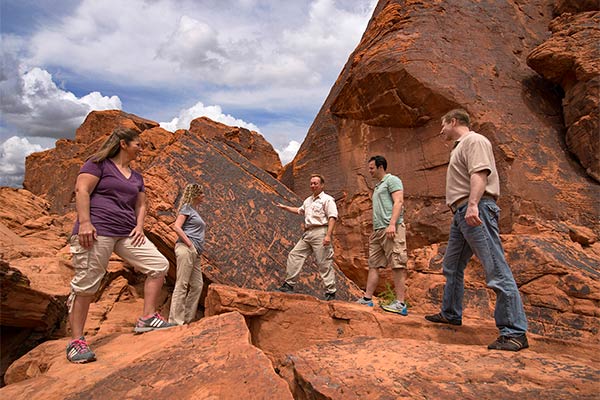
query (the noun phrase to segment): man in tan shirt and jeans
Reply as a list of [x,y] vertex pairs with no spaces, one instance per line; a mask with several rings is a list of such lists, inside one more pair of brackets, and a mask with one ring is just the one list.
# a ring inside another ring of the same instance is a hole
[[314,254],[316,263],[326,288],[325,300],[334,300],[336,290],[335,281],[335,275],[333,267],[333,256],[332,235],[338,213],[335,201],[331,196],[323,192],[324,179],[321,175],[313,174],[310,180],[310,187],[313,194],[306,199],[300,207],[293,207],[277,203],[277,207],[296,214],[304,215],[305,232],[290,253],[287,262],[287,270],[285,282],[277,290],[283,292],[293,292],[296,279],[300,272],[308,255]]
[[465,110],[456,109],[447,113],[442,119],[441,135],[447,140],[455,142],[450,157],[446,180],[446,201],[454,215],[450,230],[449,239],[443,262],[443,271],[446,281],[440,313],[425,316],[428,321],[461,326],[462,320],[464,289],[464,271],[470,259],[474,253],[481,263],[485,272],[486,284],[496,293],[495,320],[500,336],[487,347],[491,350],[518,351],[529,347],[526,335],[527,327],[527,320],[518,288],[504,254],[500,238],[498,224],[500,210],[496,203],[500,193],[500,185],[491,143],[486,137],[470,130],[470,116]]

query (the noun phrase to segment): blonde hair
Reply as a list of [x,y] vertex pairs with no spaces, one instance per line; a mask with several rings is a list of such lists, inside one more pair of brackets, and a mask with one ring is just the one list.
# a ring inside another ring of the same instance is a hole
[[194,183],[186,185],[179,203],[178,210],[179,212],[183,206],[187,204],[191,205],[194,198],[203,193],[202,187],[198,184]]
[[120,151],[120,141],[123,140],[128,144],[133,141],[139,139],[140,132],[132,128],[120,127],[116,127],[98,151],[88,158],[91,161],[98,163],[108,158],[111,158],[117,155]]

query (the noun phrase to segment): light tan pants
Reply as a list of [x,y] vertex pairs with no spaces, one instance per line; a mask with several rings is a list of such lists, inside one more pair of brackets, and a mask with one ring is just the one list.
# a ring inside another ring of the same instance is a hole
[[194,247],[190,248],[185,243],[176,243],[175,247],[175,251],[177,263],[177,273],[176,282],[172,297],[169,318],[169,322],[181,325],[186,324],[192,321],[196,314],[197,309],[203,286],[203,279],[200,264],[200,256]]
[[302,268],[307,257],[313,253],[327,292],[332,293],[336,291],[335,282],[335,275],[333,267],[333,247],[331,244],[327,246],[323,246],[323,240],[327,232],[327,226],[306,230],[302,237],[289,254],[287,262],[287,276],[285,281],[294,287],[297,278]]
[[115,253],[131,266],[150,277],[155,278],[166,275],[169,267],[168,261],[157,249],[153,243],[146,238],[144,245],[132,246],[132,237],[117,237],[97,236],[91,248],[85,248],[79,244],[78,235],[72,235],[70,239],[70,247],[75,274],[71,282],[72,293],[90,296],[95,294],[100,287],[102,279],[105,274],[111,254]]

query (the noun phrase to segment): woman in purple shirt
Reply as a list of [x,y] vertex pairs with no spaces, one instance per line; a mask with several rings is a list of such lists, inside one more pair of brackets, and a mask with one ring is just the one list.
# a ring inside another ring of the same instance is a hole
[[75,188],[77,217],[70,241],[75,275],[71,282],[71,294],[68,301],[72,339],[67,348],[67,360],[76,363],[95,361],[95,356],[82,335],[90,304],[99,288],[111,255],[113,251],[137,270],[147,275],[144,288],[144,310],[133,331],[139,333],[171,327],[156,311],[156,305],[168,267],[168,261],[144,235],[143,228],[146,211],[144,182],[142,176],[130,167],[130,163],[136,159],[141,151],[139,132],[129,128],[117,127],[104,143],[99,151],[90,157],[80,169]]

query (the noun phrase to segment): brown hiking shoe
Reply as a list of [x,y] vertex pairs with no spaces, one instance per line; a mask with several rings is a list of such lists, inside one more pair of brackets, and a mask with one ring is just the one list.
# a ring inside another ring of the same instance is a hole
[[440,313],[437,314],[431,315],[427,315],[426,314],[425,319],[431,322],[438,323],[442,323],[459,326],[462,325],[462,320],[450,320],[446,318]]
[[493,350],[499,350],[512,351],[516,352],[529,347],[527,338],[525,334],[520,335],[511,337],[507,336],[499,336],[492,344],[488,345],[488,349]]

